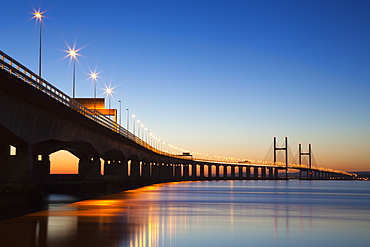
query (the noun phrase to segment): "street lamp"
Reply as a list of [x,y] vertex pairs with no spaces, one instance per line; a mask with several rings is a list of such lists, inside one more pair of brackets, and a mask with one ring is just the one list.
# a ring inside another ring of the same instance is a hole
[[147,128],[146,126],[144,130],[145,130],[146,139],[146,143],[148,143],[148,132],[149,132]]
[[108,99],[108,106],[109,112],[110,114],[111,104],[111,98],[113,97],[113,93],[116,93],[112,90],[116,87],[111,88],[113,87],[109,86],[105,86],[104,92],[105,90],[104,94],[106,94]]
[[153,133],[150,132],[149,145],[152,146],[154,145],[152,145],[153,143]]
[[144,142],[144,134],[145,136],[144,128],[144,124],[141,124],[141,134],[142,138],[141,138]]
[[137,117],[133,114],[132,116],[133,120],[133,133],[135,137],[135,117]]
[[76,68],[76,64],[77,56],[81,55],[77,53],[77,52],[82,49],[75,49],[75,47],[72,48],[68,46],[69,51],[65,51],[69,54],[65,57],[67,57],[69,56],[72,61],[73,58],[74,63],[73,67],[73,71],[72,88],[72,98],[75,98],[75,94],[76,80],[76,74],[75,72]]
[[128,133],[129,130],[129,109],[125,109],[127,110],[127,124],[126,129]]
[[138,126],[137,130],[138,128],[138,135],[137,135],[140,139],[140,120],[137,120]]
[[122,116],[121,111],[121,100],[118,101],[120,106],[119,119],[119,124],[121,127],[121,118],[122,118],[121,114]]
[[39,76],[41,79],[41,73],[42,49],[42,23],[43,13],[45,12],[41,12],[39,9],[38,11],[34,10],[33,17],[34,18],[38,21],[40,22],[39,27],[40,31],[39,32]]
[[90,77],[88,78],[91,78],[94,84],[94,114],[95,116],[96,106],[96,87],[98,75],[98,74],[100,74],[95,71],[92,72],[92,70],[90,74],[89,73]]

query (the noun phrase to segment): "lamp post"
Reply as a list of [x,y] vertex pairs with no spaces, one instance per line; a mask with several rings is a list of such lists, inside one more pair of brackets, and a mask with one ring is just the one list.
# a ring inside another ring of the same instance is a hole
[[106,86],[104,90],[105,91],[104,94],[106,94],[108,99],[108,103],[109,115],[109,119],[111,115],[110,116],[111,103],[111,99],[113,96],[114,91],[113,90],[115,87],[112,88],[111,86]]
[[42,68],[41,70],[42,64],[42,23],[43,13],[45,12],[40,12],[40,10],[36,11],[35,9],[35,12],[33,14],[35,19],[40,22],[39,27],[39,76],[41,79],[41,74]]
[[76,72],[75,74],[76,68],[76,64],[77,56],[79,56],[79,54],[77,52],[81,49],[75,49],[75,47],[72,48],[68,47],[70,49],[67,51],[65,51],[69,54],[66,56],[69,56],[71,60],[72,58],[74,62],[73,66],[73,70],[72,87],[72,98],[75,98],[75,94],[76,80]]
[[119,119],[119,124],[121,127],[121,117],[122,119],[121,112],[121,100],[118,101],[120,106]]
[[142,138],[140,138],[144,141],[145,132],[144,131],[144,124],[141,124],[141,134]]
[[129,109],[125,109],[127,110],[127,124],[126,129],[128,133],[129,130]]
[[94,71],[95,72],[92,72],[89,74],[94,84],[94,114],[95,116],[96,106],[96,87],[98,75],[100,73],[98,73]]
[[133,120],[133,133],[135,137],[135,117],[137,117],[133,114],[132,116]]
[[136,121],[138,125],[137,130],[138,128],[138,135],[137,135],[140,139],[140,120],[138,120]]

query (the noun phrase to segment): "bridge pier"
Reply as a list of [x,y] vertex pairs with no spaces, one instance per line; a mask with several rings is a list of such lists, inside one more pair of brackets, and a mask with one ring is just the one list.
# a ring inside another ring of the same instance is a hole
[[136,159],[131,159],[130,170],[130,178],[132,179],[136,179],[140,178],[140,165],[138,160]]
[[166,163],[164,164],[165,168],[165,181],[172,181],[174,177],[173,174],[173,164],[171,163]]
[[239,179],[242,179],[243,177],[243,166],[239,166],[238,169],[238,173]]
[[165,163],[161,162],[158,167],[159,167],[159,178],[161,182],[166,180],[168,176],[168,171]]
[[210,163],[208,166],[208,179],[213,179],[212,172],[212,166]]
[[43,180],[47,179],[50,175],[50,156],[47,154],[42,154],[37,155],[33,155],[33,169],[38,177],[42,180]]
[[227,179],[228,172],[227,169],[228,171],[227,167],[229,166],[226,165],[221,166],[223,167],[223,179]]
[[150,166],[149,162],[146,161],[142,161],[142,178],[145,179],[150,179]]
[[197,166],[199,166],[195,163],[196,164],[192,164],[192,177],[193,179],[197,179],[198,178],[197,173]]
[[234,179],[235,179],[235,166],[230,166],[231,170],[231,178]]
[[185,178],[185,180],[188,180],[190,176],[189,175],[189,164],[183,164],[183,178]]
[[250,175],[250,167],[246,167],[246,179],[250,179],[251,178]]
[[253,171],[254,173],[254,179],[258,179],[258,167],[254,167]]
[[215,177],[218,181],[220,178],[220,165],[215,165],[216,175]]
[[269,179],[273,179],[274,175],[273,177],[273,169],[274,168],[270,167],[268,168],[269,178]]
[[0,152],[0,204],[12,204],[12,205],[29,203],[32,202],[40,202],[42,198],[42,185],[37,181],[35,172],[33,170],[33,156],[29,145],[25,144],[15,145],[16,150],[14,154],[11,154],[11,150],[9,145],[0,145]]
[[175,171],[174,170],[175,175],[174,173],[175,180],[181,180],[181,165],[177,163],[173,165],[176,167],[174,167]]
[[99,156],[93,156],[91,157],[85,156],[81,157],[80,157],[78,165],[78,174],[82,176],[84,180],[95,179],[101,179],[100,168],[100,160]]
[[159,166],[156,162],[152,162],[151,164],[151,168],[152,172],[151,177],[153,179],[159,179]]
[[260,168],[261,170],[261,177],[264,181],[266,178],[266,167],[262,167]]
[[199,164],[200,172],[200,176],[199,177],[200,179],[204,179],[205,177],[205,165],[203,164]]

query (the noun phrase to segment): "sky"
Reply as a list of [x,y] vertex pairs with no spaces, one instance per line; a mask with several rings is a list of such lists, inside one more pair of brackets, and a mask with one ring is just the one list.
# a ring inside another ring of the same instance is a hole
[[[100,72],[97,85],[99,97],[105,97],[103,89],[105,85],[114,87],[115,92],[111,101],[112,108],[120,109],[119,100],[121,100],[121,123],[126,128],[127,114],[134,114],[149,131],[165,142],[190,151],[214,155],[259,160],[265,159],[276,135],[279,145],[283,146],[285,136],[289,136],[289,146],[293,154],[298,153],[298,143],[302,143],[303,151],[307,151],[310,142],[317,166],[350,171],[370,171],[370,0],[203,0],[130,0],[114,1],[52,0],[48,1],[19,0],[3,2],[0,49],[33,71],[38,73],[39,35],[39,23],[32,19],[34,9],[44,11],[42,31],[42,77],[67,94],[72,96],[72,62],[66,57],[68,46],[80,49],[76,69],[76,97],[94,97],[93,84],[88,74],[95,70]],[[130,118],[130,131],[133,125]]]

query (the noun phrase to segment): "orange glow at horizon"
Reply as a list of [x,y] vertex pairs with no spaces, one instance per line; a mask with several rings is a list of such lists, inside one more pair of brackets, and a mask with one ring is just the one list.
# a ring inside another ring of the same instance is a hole
[[65,150],[60,150],[50,155],[50,174],[78,174],[78,165],[79,159],[69,152]]

